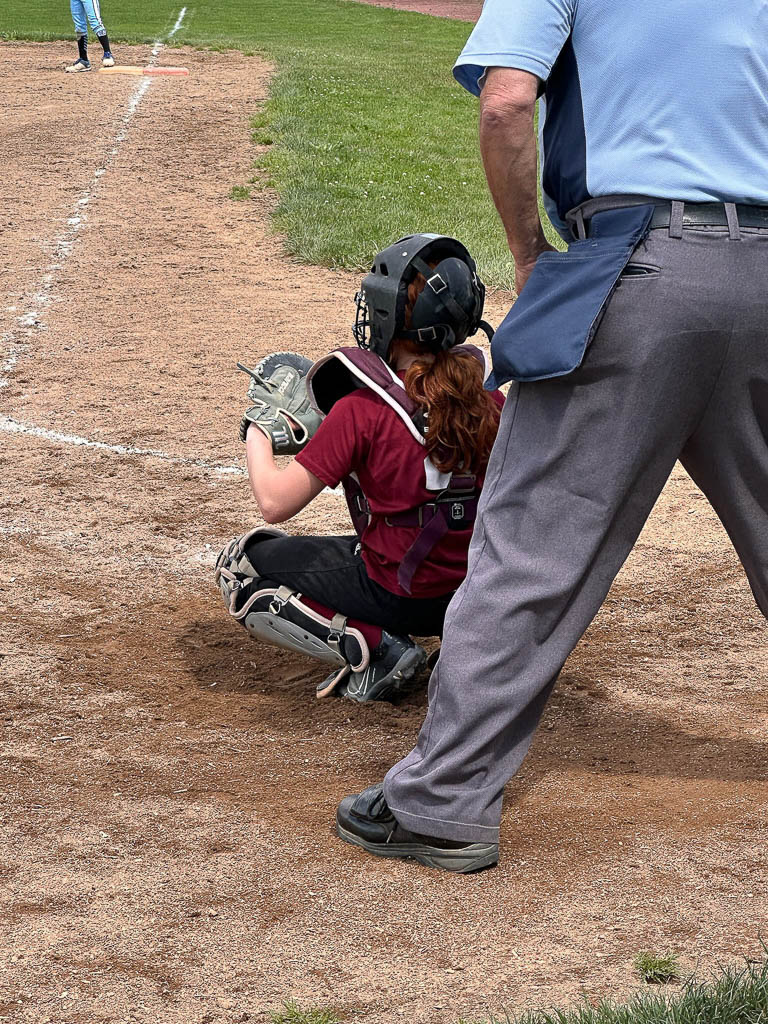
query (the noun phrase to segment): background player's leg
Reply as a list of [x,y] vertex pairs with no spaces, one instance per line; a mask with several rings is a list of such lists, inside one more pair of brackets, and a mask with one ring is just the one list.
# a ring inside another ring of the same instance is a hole
[[110,44],[106,29],[101,19],[101,14],[99,0],[82,0],[85,7],[88,22],[99,40],[103,50],[102,64],[106,67],[114,66],[114,59],[111,53]]
[[70,7],[76,34],[78,49],[78,58],[74,63],[66,68],[66,72],[73,72],[86,71],[90,69],[87,48],[87,21],[86,12],[82,0],[70,0]]
[[[389,699],[421,674],[426,665],[426,652],[410,637],[441,635],[448,598],[414,599],[394,595],[370,579],[361,554],[357,537],[284,537],[256,546],[251,559],[259,572],[292,587],[326,608],[349,616],[350,625],[361,630],[361,623],[381,628],[379,643],[371,645],[371,662],[365,669],[350,672],[343,682],[343,693],[358,702]],[[328,696],[335,688],[338,682],[330,675],[317,686],[318,696]],[[370,640],[370,634],[363,629],[366,638]]]

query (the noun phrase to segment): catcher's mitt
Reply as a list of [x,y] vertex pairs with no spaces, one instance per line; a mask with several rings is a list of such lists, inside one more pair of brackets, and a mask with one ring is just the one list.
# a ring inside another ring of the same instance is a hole
[[267,355],[252,370],[238,362],[238,368],[249,374],[252,379],[247,392],[250,404],[240,424],[240,440],[245,441],[249,424],[253,423],[272,441],[273,454],[288,455],[299,453],[320,425],[321,417],[311,406],[306,386],[306,374],[313,364],[310,360],[296,353],[284,352]]

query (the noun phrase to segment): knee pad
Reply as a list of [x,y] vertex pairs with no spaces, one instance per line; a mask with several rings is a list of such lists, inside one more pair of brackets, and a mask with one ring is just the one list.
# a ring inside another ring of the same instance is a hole
[[245,552],[246,547],[263,540],[286,536],[284,531],[270,527],[254,529],[241,537],[236,538],[223,548],[217,557],[214,574],[215,580],[219,586],[223,597],[231,614],[235,615],[240,590],[250,581],[260,578]]
[[250,634],[263,642],[312,657],[324,663],[336,666],[341,674],[350,671],[363,671],[368,667],[370,656],[368,645],[362,633],[356,629],[347,627],[347,617],[338,614],[329,618],[309,607],[302,599],[302,595],[289,587],[279,586],[259,576],[245,551],[257,542],[287,535],[282,531],[272,528],[257,528],[231,542],[220,553],[216,562],[215,577],[230,614],[247,629]]

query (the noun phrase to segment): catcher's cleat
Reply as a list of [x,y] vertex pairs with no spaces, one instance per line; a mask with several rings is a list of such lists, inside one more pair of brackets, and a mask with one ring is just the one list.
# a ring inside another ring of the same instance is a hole
[[328,696],[332,691],[341,696],[345,696],[357,702],[390,701],[421,673],[427,662],[426,651],[407,637],[392,635],[382,630],[382,640],[378,647],[371,653],[370,662],[364,669],[356,671],[351,669],[341,674],[333,673],[316,688],[318,697]]
[[106,68],[114,67],[115,61],[113,56],[110,51],[105,51],[102,58],[102,66]]
[[66,67],[65,70],[66,73],[71,73],[86,72],[91,70],[91,65],[90,61],[79,59],[72,64]]
[[498,843],[470,843],[416,834],[402,827],[391,812],[384,797],[382,784],[377,784],[356,795],[346,797],[340,804],[337,812],[336,829],[338,835],[343,841],[360,847],[373,855],[395,858],[413,859],[427,866],[457,873],[469,873],[493,866],[498,863]]

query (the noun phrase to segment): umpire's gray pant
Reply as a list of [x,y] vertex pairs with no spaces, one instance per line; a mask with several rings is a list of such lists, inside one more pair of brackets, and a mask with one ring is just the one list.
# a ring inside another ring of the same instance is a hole
[[634,543],[678,458],[708,497],[732,539],[763,614],[768,615],[768,230],[741,228],[741,239],[730,238],[726,228],[686,228],[682,239],[670,238],[667,230],[653,230],[631,260],[657,268],[646,275],[622,278],[581,368],[567,377],[516,386],[508,397],[489,466],[469,556],[468,575],[448,609],[441,655],[430,683],[428,713],[414,750],[386,775],[386,800],[402,826],[423,834],[468,841],[497,841],[504,785],[521,764],[556,676],[599,608]]

